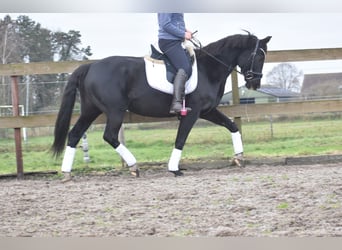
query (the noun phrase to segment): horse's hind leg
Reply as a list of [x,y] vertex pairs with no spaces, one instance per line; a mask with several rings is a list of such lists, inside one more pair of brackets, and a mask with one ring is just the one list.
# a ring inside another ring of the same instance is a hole
[[111,115],[107,115],[107,121],[105,131],[103,136],[104,140],[110,144],[126,163],[129,168],[132,175],[138,177],[139,177],[139,170],[137,167],[136,163],[136,159],[132,153],[127,149],[125,145],[121,144],[118,138],[119,130],[120,130],[125,112],[119,112]]
[[228,129],[231,133],[232,140],[234,152],[234,156],[231,164],[235,164],[241,167],[245,167],[245,163],[243,155],[243,145],[242,141],[241,134],[235,123],[222,113],[216,109],[213,109],[213,110],[205,114],[200,116],[202,118],[224,127]]
[[76,147],[81,138],[86,131],[94,120],[96,119],[101,112],[97,110],[92,112],[88,112],[85,114],[81,114],[81,115],[73,127],[70,131],[68,135],[67,147],[66,148],[61,168],[61,170],[64,174],[64,177],[63,182],[69,181],[71,178],[71,172],[74,159],[76,151]]

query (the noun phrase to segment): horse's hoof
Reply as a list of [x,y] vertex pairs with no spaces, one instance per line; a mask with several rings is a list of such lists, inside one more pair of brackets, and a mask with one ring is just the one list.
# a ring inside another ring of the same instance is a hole
[[244,158],[242,154],[238,154],[234,156],[232,160],[232,164],[230,165],[235,166],[235,165],[241,168],[244,168],[245,166],[245,162]]
[[169,170],[169,172],[174,174],[175,177],[182,176],[184,175],[182,171],[178,170],[177,171],[173,171]]
[[62,180],[61,179],[61,183],[66,183],[72,180],[73,177],[71,176],[71,172],[63,172],[63,176],[64,176]]
[[129,168],[130,172],[131,175],[137,178],[141,176],[140,175],[139,168],[135,165],[133,165],[133,166]]

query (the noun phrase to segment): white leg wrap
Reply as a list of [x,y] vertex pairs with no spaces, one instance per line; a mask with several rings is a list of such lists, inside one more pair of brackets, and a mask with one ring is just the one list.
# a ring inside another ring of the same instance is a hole
[[231,133],[233,145],[234,151],[235,156],[237,154],[243,153],[243,146],[240,132],[238,131],[239,132]]
[[174,148],[171,155],[170,160],[169,158],[168,169],[170,171],[175,171],[179,170],[179,162],[181,158],[182,150],[181,150]]
[[123,159],[127,164],[130,168],[131,167],[137,163],[136,159],[130,151],[122,144],[120,144],[115,150]]
[[72,167],[75,155],[76,149],[69,146],[67,146],[65,151],[63,160],[61,170],[63,172],[71,172]]

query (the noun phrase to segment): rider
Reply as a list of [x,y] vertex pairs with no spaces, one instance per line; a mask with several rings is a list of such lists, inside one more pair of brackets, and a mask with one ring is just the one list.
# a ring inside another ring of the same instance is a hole
[[[185,84],[189,77],[191,76],[192,70],[191,64],[185,51],[182,46],[182,42],[185,40],[190,40],[192,37],[192,32],[185,28],[184,15],[183,13],[158,13],[159,32],[158,36],[159,42],[158,40],[159,47],[164,54],[168,57],[172,65],[176,68],[177,72],[173,82],[174,84],[173,98],[170,110],[170,113],[175,114],[180,112],[182,108],[182,99],[184,96],[185,88]],[[189,110],[191,108],[186,108]]]

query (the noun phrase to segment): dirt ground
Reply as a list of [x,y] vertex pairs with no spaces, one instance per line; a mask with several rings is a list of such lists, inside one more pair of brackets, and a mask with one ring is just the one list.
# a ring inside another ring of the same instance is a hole
[[10,179],[0,179],[0,215],[0,236],[42,237],[47,236],[93,236],[97,237],[112,236],[212,236],[216,237],[239,236],[265,236],[269,237],[286,236],[342,236],[342,168],[340,163],[302,165],[250,164],[243,169],[228,166],[228,162],[218,161],[210,161],[190,164],[182,177],[174,177],[163,168],[156,169],[148,167],[142,169],[141,178],[133,178],[126,173],[110,172],[102,174],[91,174],[75,176],[73,181],[65,184],[61,183],[59,177],[29,177],[22,180]]

